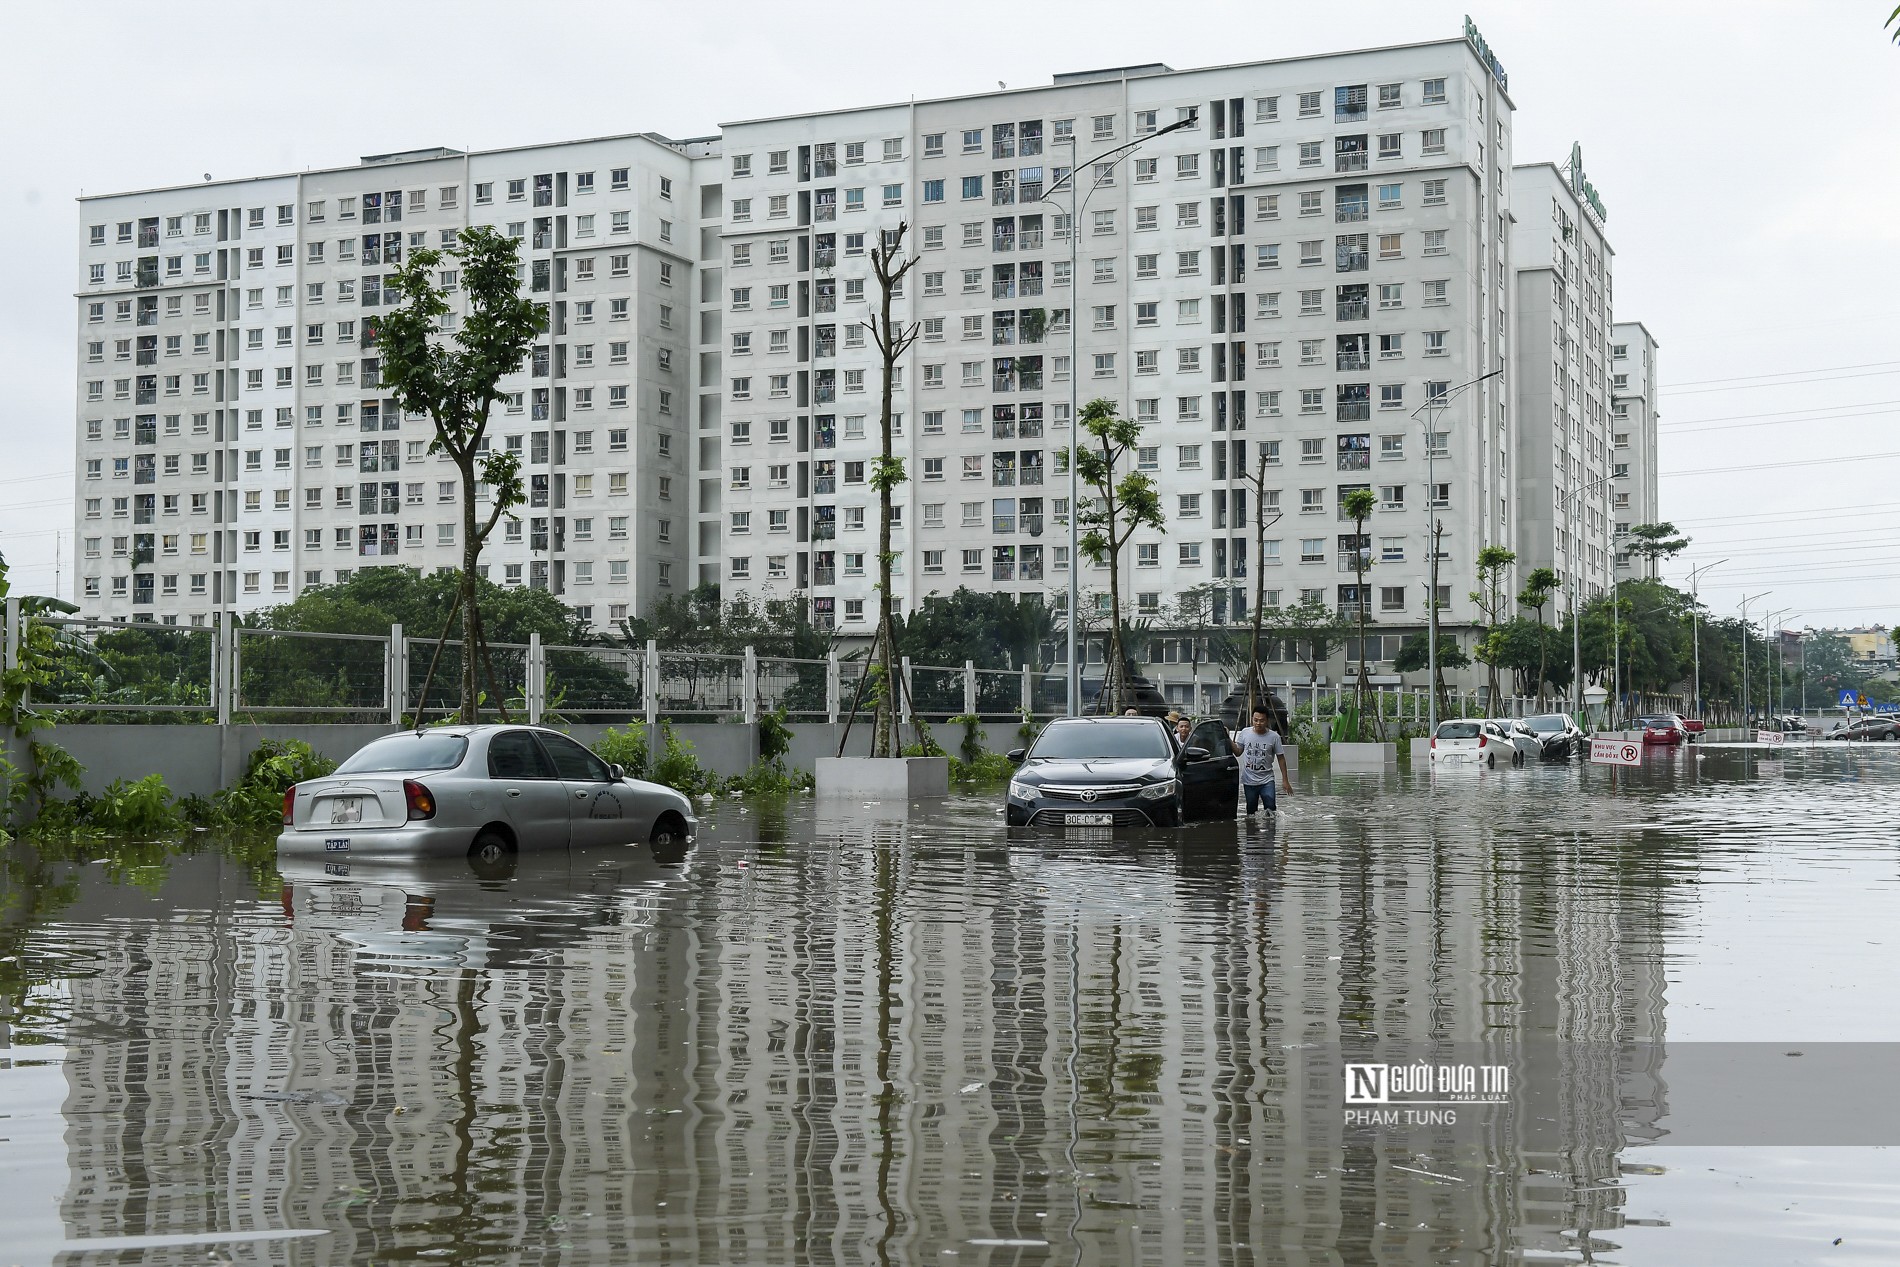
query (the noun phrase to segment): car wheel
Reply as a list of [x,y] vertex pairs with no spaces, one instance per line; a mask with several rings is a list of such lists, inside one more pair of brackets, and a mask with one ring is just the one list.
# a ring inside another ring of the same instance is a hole
[[477,877],[484,880],[498,880],[510,878],[514,873],[517,857],[515,848],[505,834],[493,828],[484,828],[476,837],[468,853],[469,866]]
[[1882,735],[1881,738],[1884,741],[1891,741],[1896,739],[1896,733],[1890,730]]
[[670,812],[661,815],[652,828],[649,839],[650,846],[657,852],[683,850],[687,839],[684,821],[676,814]]
[[1489,754],[1486,759],[1488,768],[1495,768],[1496,764],[1495,754]]

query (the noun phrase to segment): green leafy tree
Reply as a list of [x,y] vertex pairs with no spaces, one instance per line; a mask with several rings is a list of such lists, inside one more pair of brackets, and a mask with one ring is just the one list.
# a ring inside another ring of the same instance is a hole
[[1143,528],[1166,531],[1158,490],[1151,477],[1136,469],[1117,475],[1118,468],[1140,441],[1140,424],[1119,415],[1113,402],[1098,397],[1083,408],[1080,423],[1089,440],[1075,447],[1070,459],[1076,462],[1078,478],[1094,492],[1085,507],[1071,508],[1078,516],[1078,526],[1086,530],[1079,543],[1082,554],[1093,563],[1108,565],[1110,591],[1105,696],[1111,712],[1120,713],[1127,697],[1128,675],[1119,587],[1121,551],[1135,532]]
[[1530,572],[1517,598],[1517,604],[1533,611],[1539,630],[1537,641],[1538,657],[1537,673],[1532,692],[1542,700],[1548,677],[1548,648],[1544,633],[1544,610],[1552,598],[1559,581],[1553,569],[1539,566]]
[[1288,652],[1309,671],[1309,687],[1316,685],[1319,666],[1325,663],[1344,641],[1347,627],[1335,608],[1318,598],[1309,598],[1294,607],[1281,610],[1271,623],[1271,635],[1285,640]]
[[1342,502],[1342,511],[1355,522],[1354,560],[1358,654],[1358,669],[1355,693],[1357,714],[1363,736],[1370,689],[1365,655],[1367,612],[1366,573],[1369,563],[1369,540],[1364,531],[1366,521],[1375,509],[1376,501],[1372,491],[1361,488],[1347,493]]
[[[1402,674],[1427,670],[1430,657],[1427,631],[1422,630],[1406,637],[1394,662],[1394,669]],[[1436,648],[1438,665],[1442,669],[1455,669],[1467,667],[1471,662],[1455,637],[1441,635]]]
[[869,481],[879,496],[879,622],[872,649],[881,667],[881,679],[874,718],[871,756],[892,757],[900,755],[901,745],[898,735],[899,693],[897,634],[895,626],[892,578],[895,558],[891,543],[893,492],[907,478],[902,460],[894,455],[894,382],[897,364],[919,336],[919,323],[893,320],[893,296],[918,257],[902,258],[902,248],[908,225],[900,220],[895,229],[880,231],[878,246],[871,253],[871,265],[880,289],[880,310],[865,322],[881,357],[880,451]]
[[1845,637],[1829,632],[1813,631],[1803,638],[1799,660],[1798,678],[1811,701],[1832,703],[1842,689],[1865,690],[1869,676],[1865,665],[1856,659],[1851,645]]
[[1503,620],[1506,610],[1505,581],[1517,557],[1514,551],[1502,546],[1487,546],[1480,549],[1476,562],[1477,588],[1469,593],[1470,601],[1479,609],[1486,631],[1475,641],[1474,650],[1475,657],[1487,666],[1487,707],[1494,708],[1499,695],[1498,671],[1503,653],[1502,641],[1493,636]]
[[1661,560],[1672,558],[1688,547],[1691,542],[1690,538],[1678,535],[1675,526],[1667,521],[1637,525],[1629,530],[1625,549],[1629,554],[1643,559],[1649,566],[1645,568],[1645,572],[1653,571],[1655,564]]
[[[460,716],[465,723],[478,720],[480,668],[485,642],[478,576],[482,549],[499,520],[523,500],[518,454],[488,447],[488,426],[493,403],[502,398],[498,380],[521,367],[535,338],[548,328],[547,307],[520,294],[518,241],[485,225],[462,230],[456,246],[443,250],[415,249],[392,283],[402,300],[377,322],[363,321],[363,337],[382,347],[382,379],[403,410],[428,414],[436,428],[430,451],[447,453],[460,475],[463,559],[457,603],[462,631]],[[468,312],[453,331],[445,333],[441,322],[452,310],[437,270],[446,263],[456,267]],[[484,519],[478,506],[478,483],[487,485],[492,503]]]

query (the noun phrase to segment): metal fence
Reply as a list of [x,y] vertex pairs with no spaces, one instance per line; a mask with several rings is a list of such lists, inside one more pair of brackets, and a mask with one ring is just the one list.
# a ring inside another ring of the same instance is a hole
[[36,617],[25,621],[10,610],[6,633],[7,663],[11,667],[20,641],[27,640],[50,658],[49,680],[28,686],[27,702],[43,707],[110,720],[191,720],[216,714],[219,663],[215,633],[211,628],[138,622],[112,622],[72,617]]

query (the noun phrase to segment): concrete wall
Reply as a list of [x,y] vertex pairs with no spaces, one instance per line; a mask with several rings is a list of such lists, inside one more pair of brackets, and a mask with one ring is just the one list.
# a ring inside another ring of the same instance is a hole
[[[208,795],[237,782],[251,753],[266,739],[300,739],[331,759],[341,761],[372,739],[392,731],[381,724],[257,725],[78,724],[55,727],[39,736],[66,749],[84,767],[83,789],[97,795],[116,779],[135,780],[156,772],[175,795]],[[742,774],[757,762],[757,725],[734,723],[677,724],[672,731],[690,744],[699,763],[723,777]],[[811,772],[819,756],[836,756],[843,726],[821,723],[792,723],[791,767]],[[984,743],[990,751],[1002,753],[1018,745],[1015,723],[984,723]],[[956,754],[963,739],[962,726],[943,723],[929,726],[938,745]],[[847,755],[868,755],[870,736],[868,721],[852,728]],[[597,724],[578,724],[565,728],[579,742],[592,746],[609,727]],[[24,758],[9,745],[8,756],[17,761]],[[912,731],[906,727],[905,742],[911,742]]]

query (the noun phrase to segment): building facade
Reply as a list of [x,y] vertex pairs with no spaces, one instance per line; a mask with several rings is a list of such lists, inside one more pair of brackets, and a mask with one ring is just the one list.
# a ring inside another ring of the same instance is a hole
[[1658,342],[1640,321],[1616,322],[1612,328],[1611,359],[1612,475],[1613,485],[1612,510],[1618,579],[1658,579],[1657,560],[1630,555],[1624,538],[1633,526],[1662,522],[1658,484]]
[[1612,580],[1611,514],[1618,492],[1612,476],[1610,418],[1611,251],[1599,213],[1554,164],[1531,164],[1513,169],[1517,345],[1512,360],[1517,413],[1519,518],[1515,543],[1519,576],[1537,567],[1551,567],[1560,579],[1562,606],[1567,610],[1608,589]]
[[[450,568],[462,562],[458,478],[448,458],[427,452],[434,428],[426,417],[405,414],[384,394],[373,328],[394,270],[410,251],[451,245],[462,228],[484,224],[523,241],[523,287],[549,304],[549,328],[518,372],[506,378],[489,427],[493,445],[520,452],[529,502],[493,536],[485,567],[496,582],[549,587],[582,614],[601,621],[636,613],[659,592],[690,586],[690,363],[696,233],[694,155],[710,146],[639,135],[473,154],[440,149],[371,157],[352,167],[82,199],[79,251],[76,533],[80,559],[79,601],[87,615],[202,624],[210,612],[268,607],[372,565]],[[443,271],[453,306],[451,330],[466,308],[451,266]]]
[[[1384,668],[1427,617],[1435,523],[1441,619],[1454,638],[1478,616],[1469,599],[1479,550],[1501,544],[1596,593],[1610,580],[1609,249],[1600,218],[1556,168],[1511,166],[1512,103],[1502,70],[1474,38],[1183,71],[1152,65],[1059,75],[1047,86],[727,124],[716,139],[675,142],[649,133],[473,154],[441,149],[372,157],[357,166],[82,199],[78,310],[79,599],[87,615],[200,623],[213,611],[269,607],[373,565],[452,568],[461,562],[455,470],[429,451],[429,420],[403,415],[382,392],[373,321],[404,255],[485,223],[524,242],[523,286],[549,304],[550,330],[504,387],[492,441],[521,452],[530,502],[491,539],[490,579],[546,589],[601,627],[703,583],[752,598],[800,597],[819,626],[868,637],[875,603],[881,360],[866,321],[881,301],[870,254],[901,226],[908,272],[891,312],[918,336],[894,367],[895,450],[906,466],[891,520],[899,609],[966,586],[1064,604],[1069,577],[1067,452],[1077,408],[1104,397],[1143,428],[1128,464],[1156,478],[1167,523],[1128,542],[1119,583],[1127,616],[1218,626],[1313,600],[1370,623],[1366,661]],[[1084,605],[1108,603],[1106,568],[1081,560]],[[1361,487],[1376,497],[1362,534],[1342,506]]]
[[[1475,551],[1512,533],[1505,386],[1496,378],[1454,398],[1429,427],[1419,412],[1427,399],[1503,366],[1510,285],[1507,213],[1511,100],[1469,43],[1452,42],[1180,72],[1156,65],[1058,77],[1046,87],[726,126],[721,310],[724,385],[717,474],[719,557],[703,560],[699,576],[754,595],[808,591],[818,623],[868,633],[875,608],[877,497],[867,478],[879,446],[879,356],[864,321],[880,300],[868,253],[901,222],[916,262],[893,312],[920,335],[897,368],[898,451],[909,473],[893,511],[898,596],[906,607],[964,585],[1064,601],[1068,577],[1066,449],[1075,405],[1103,396],[1144,427],[1132,464],[1158,480],[1168,523],[1129,542],[1120,587],[1131,615],[1166,618],[1188,594],[1220,623],[1246,619],[1260,572],[1266,604],[1289,607],[1311,597],[1356,613],[1358,549],[1370,548],[1368,609],[1377,628],[1417,628],[1425,617],[1428,517],[1444,521],[1440,596],[1460,619]],[[1339,507],[1353,488],[1372,488],[1380,504],[1361,541]],[[1084,603],[1108,601],[1106,569],[1085,563]],[[1070,239],[1069,169],[1076,167],[1076,238]],[[1270,520],[1261,548],[1254,517]]]

